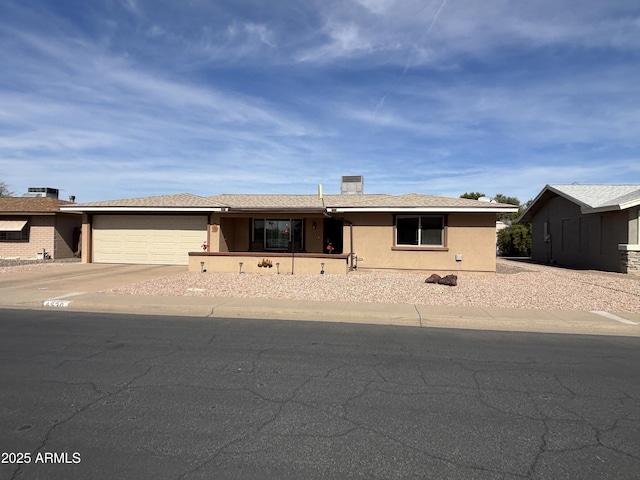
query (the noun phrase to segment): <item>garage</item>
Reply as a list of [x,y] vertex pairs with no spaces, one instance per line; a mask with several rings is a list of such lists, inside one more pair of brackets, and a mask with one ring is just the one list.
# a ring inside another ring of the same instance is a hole
[[188,252],[200,250],[207,237],[207,215],[157,215],[93,215],[92,230],[92,260],[96,263],[154,264],[169,265],[188,265]]

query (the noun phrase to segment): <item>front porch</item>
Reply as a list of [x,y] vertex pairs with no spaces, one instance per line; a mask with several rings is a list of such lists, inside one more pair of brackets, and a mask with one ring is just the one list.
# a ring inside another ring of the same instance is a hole
[[309,275],[322,274],[347,274],[349,270],[349,254],[336,254],[265,252],[189,252],[189,272],[228,272],[263,274],[305,274]]

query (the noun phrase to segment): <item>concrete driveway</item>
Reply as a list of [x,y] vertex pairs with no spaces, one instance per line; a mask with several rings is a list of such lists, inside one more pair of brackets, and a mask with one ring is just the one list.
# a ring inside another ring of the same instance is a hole
[[24,303],[39,302],[59,296],[73,296],[74,294],[91,293],[166,276],[187,272],[187,266],[141,265],[68,263],[28,271],[10,272],[0,276],[0,305],[13,305]]

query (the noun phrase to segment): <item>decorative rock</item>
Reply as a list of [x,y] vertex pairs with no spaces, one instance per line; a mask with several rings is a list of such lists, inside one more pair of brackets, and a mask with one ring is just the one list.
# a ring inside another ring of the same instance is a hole
[[442,277],[434,273],[435,274],[430,275],[425,281],[425,283],[438,283],[441,279]]
[[455,275],[448,275],[446,276],[441,278],[438,282],[438,284],[452,286],[456,286],[457,284],[457,276]]

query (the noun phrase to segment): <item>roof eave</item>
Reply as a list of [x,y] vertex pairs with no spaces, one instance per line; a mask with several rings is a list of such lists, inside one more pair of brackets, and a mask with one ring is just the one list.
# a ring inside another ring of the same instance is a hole
[[228,213],[317,213],[321,214],[326,210],[321,207],[229,207],[227,210]]
[[77,207],[63,207],[65,212],[94,213],[109,212],[128,213],[145,212],[171,213],[194,212],[210,213],[211,212],[221,212],[229,209],[222,207],[168,207],[164,206],[162,207],[118,206],[97,206],[93,207],[89,206],[79,206]]
[[513,213],[518,211],[518,207],[506,207],[331,207],[326,209],[332,213],[492,213],[496,214],[509,213]]

